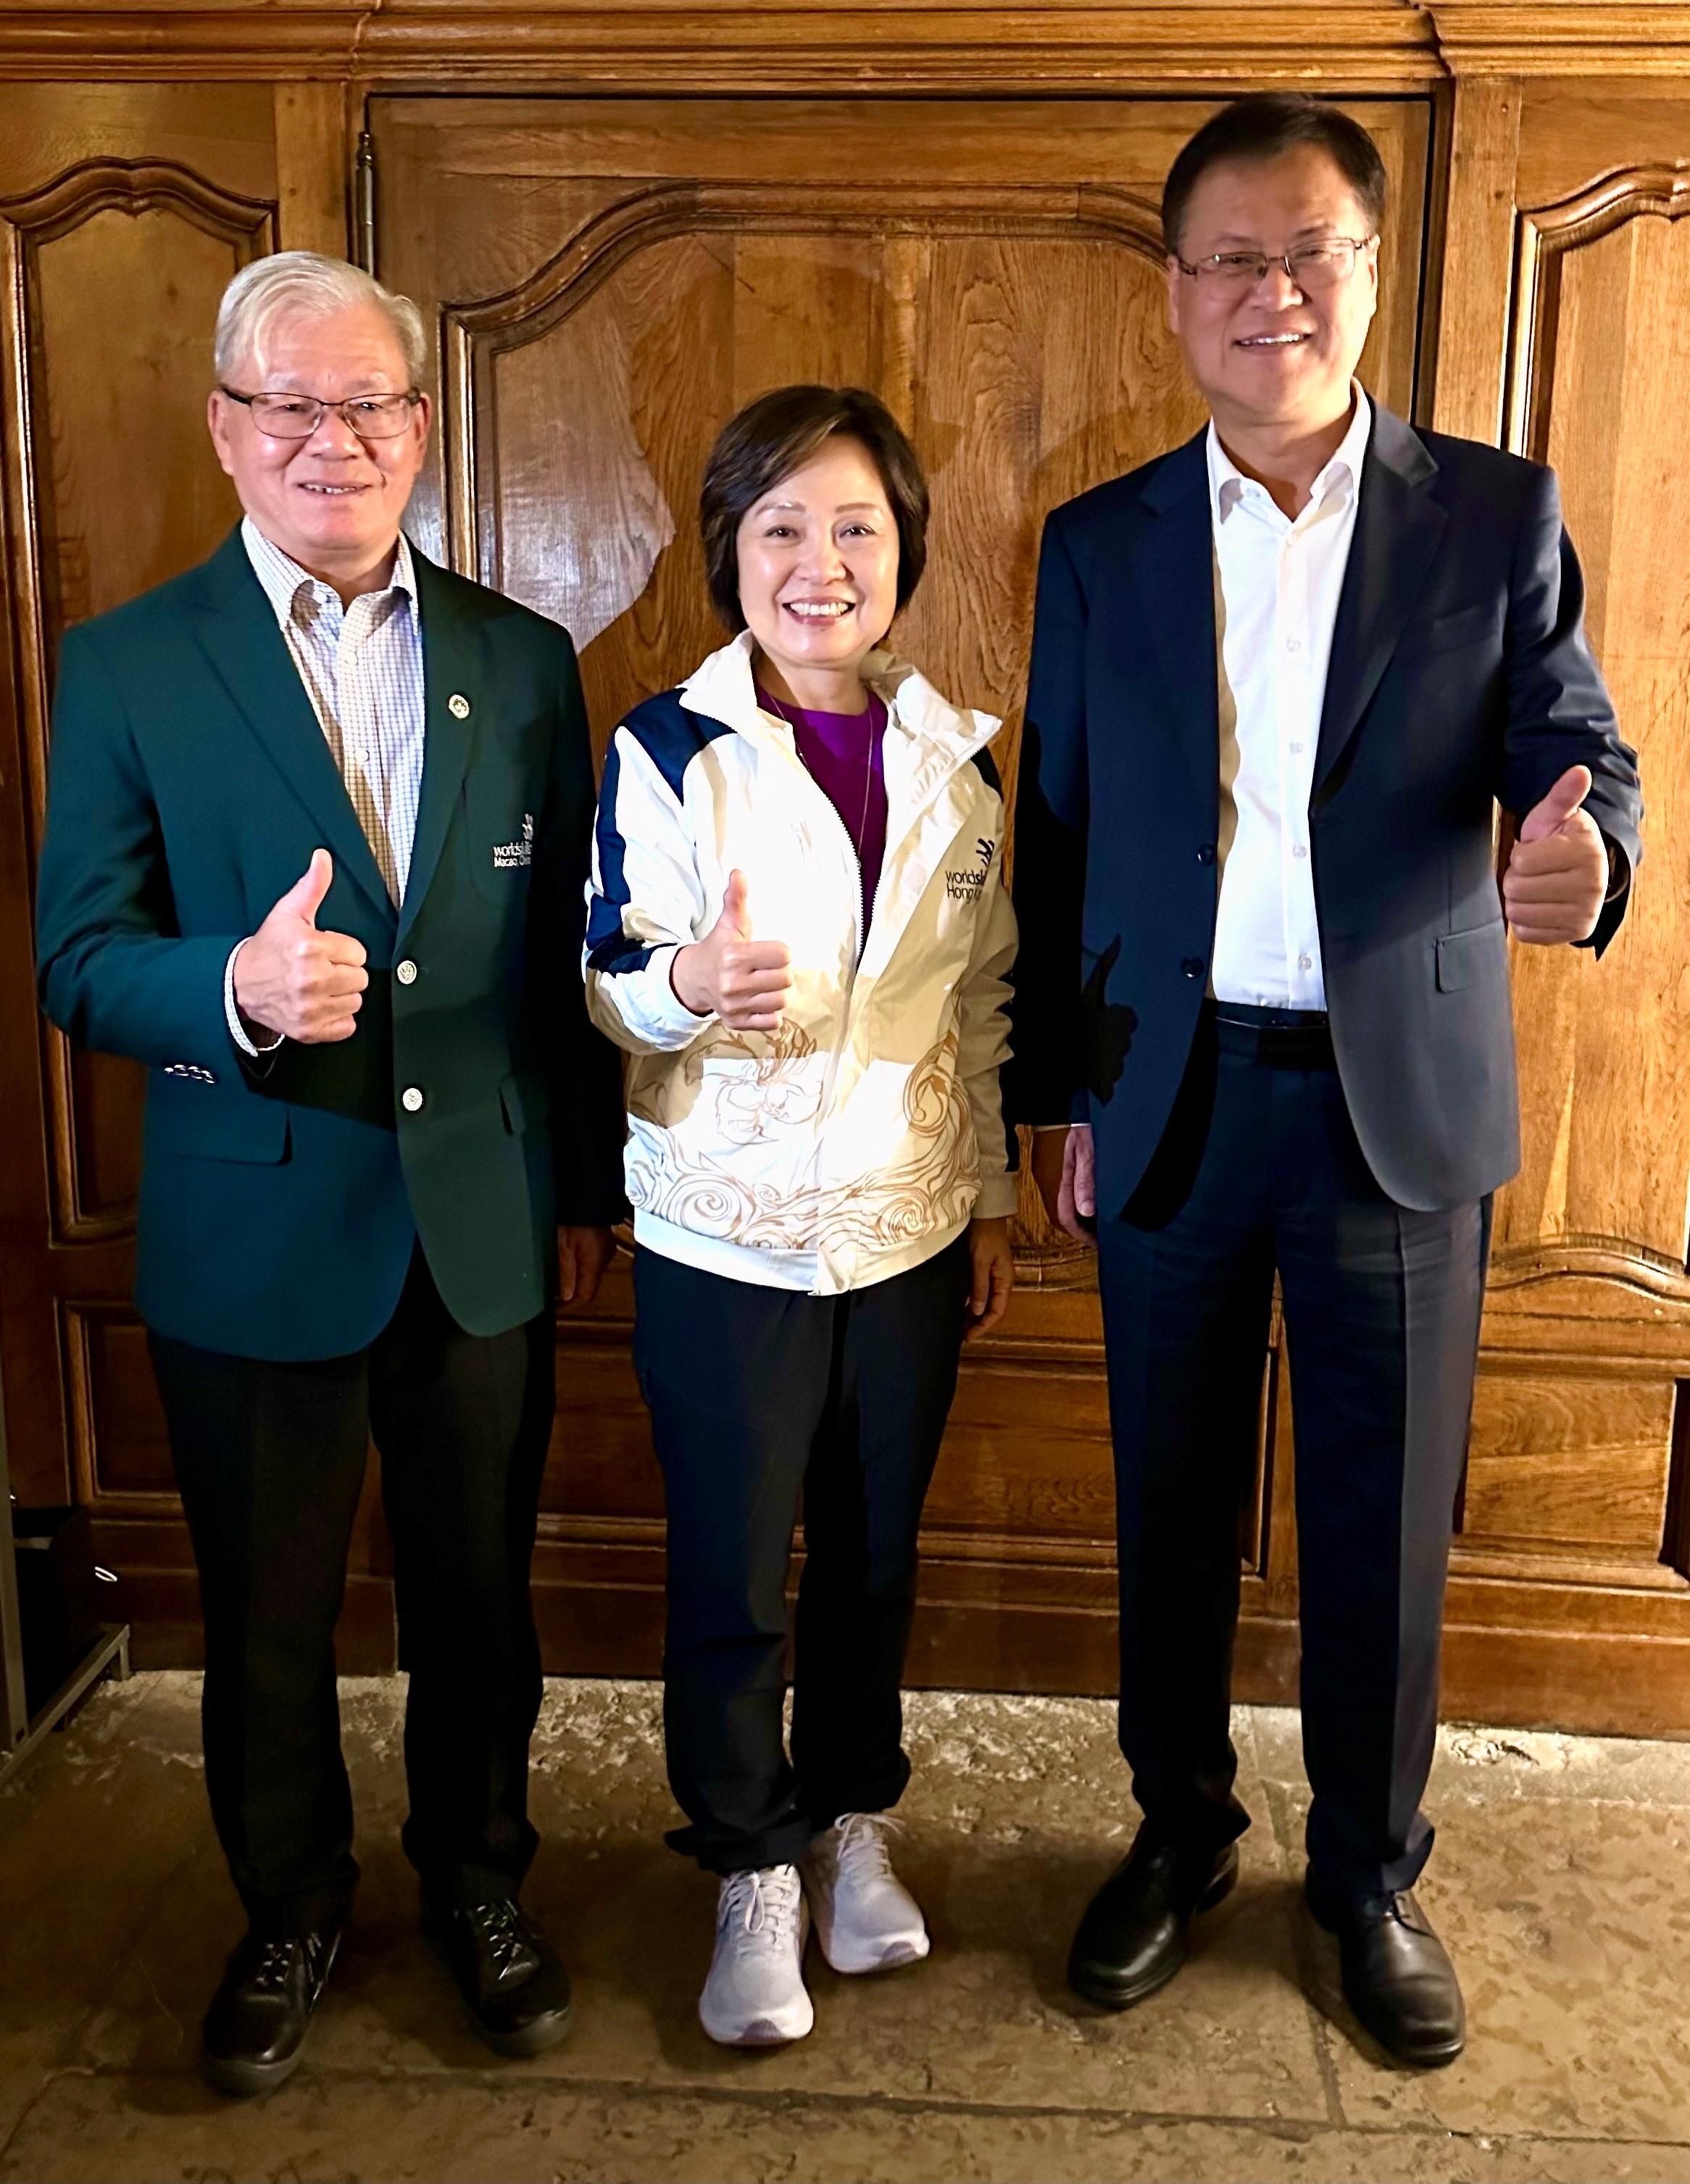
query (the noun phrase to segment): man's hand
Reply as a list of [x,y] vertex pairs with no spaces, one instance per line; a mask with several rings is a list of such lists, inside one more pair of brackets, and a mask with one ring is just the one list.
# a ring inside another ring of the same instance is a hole
[[754,941],[748,907],[748,885],[743,873],[737,869],[731,873],[720,916],[705,940],[679,949],[671,963],[670,979],[674,991],[687,1008],[701,1017],[714,1013],[731,1029],[776,1030],[792,984],[790,950],[782,943]]
[[302,878],[276,902],[258,930],[239,950],[233,968],[234,996],[242,1017],[261,1039],[281,1035],[305,1044],[336,1042],[352,1037],[367,978],[365,949],[354,937],[317,929],[314,919],[332,881],[332,859],[320,847]]
[[976,1217],[970,1222],[968,1235],[971,1264],[970,1291],[964,1339],[970,1340],[991,1332],[1004,1316],[1014,1285],[1014,1264],[1009,1220],[1004,1217]]
[[613,1232],[607,1227],[572,1225],[560,1227],[558,1233],[559,1300],[564,1305],[588,1306],[594,1301],[604,1271],[615,1254]]
[[1036,1129],[1032,1136],[1031,1166],[1035,1181],[1051,1220],[1068,1234],[1084,1244],[1094,1242],[1093,1235],[1081,1223],[1095,1219],[1094,1141],[1089,1124],[1076,1124],[1065,1128]]
[[1609,882],[1607,846],[1596,824],[1582,808],[1593,784],[1589,768],[1578,764],[1568,769],[1523,821],[1504,878],[1503,895],[1505,916],[1517,939],[1537,945],[1582,942],[1594,931]]

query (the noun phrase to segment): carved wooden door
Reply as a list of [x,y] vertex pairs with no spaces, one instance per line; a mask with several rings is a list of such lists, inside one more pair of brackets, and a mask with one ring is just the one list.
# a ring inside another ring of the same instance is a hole
[[22,1502],[91,1503],[96,1512],[97,1552],[125,1573],[120,1612],[168,1634],[167,1654],[192,1655],[197,1601],[142,1330],[130,1303],[143,1072],[135,1063],[77,1050],[38,1017],[31,973],[33,879],[45,802],[48,717],[58,644],[67,626],[121,603],[209,554],[240,512],[205,436],[210,331],[221,288],[239,265],[275,247],[273,162],[256,135],[264,101],[232,99],[222,111],[231,140],[214,177],[203,170],[185,99],[151,102],[149,158],[90,156],[103,116],[45,100],[41,142],[21,132],[0,154],[0,363],[6,405],[1,431],[10,677],[0,697],[0,1338],[12,1488]]
[[[1166,329],[1156,203],[1172,154],[1210,107],[1147,100],[998,103],[412,99],[374,103],[380,273],[420,302],[440,335],[441,427],[415,513],[423,544],[568,625],[576,639],[599,743],[639,696],[673,685],[720,638],[708,605],[693,511],[709,440],[734,408],[764,388],[800,379],[866,384],[881,393],[913,434],[934,487],[930,568],[897,642],[949,695],[1004,716],[997,756],[1013,785],[1040,523],[1053,504],[1180,441],[1202,421]],[[920,1681],[1104,1690],[1114,1679],[1112,1503],[1098,1314],[1087,1261],[1056,1238],[1024,1201],[1021,1292],[1000,1336],[970,1357],[928,1508],[924,1583],[911,1673]],[[560,1424],[536,1573],[550,1663],[597,1669],[656,1666],[661,1587],[661,1493],[627,1357],[626,1268],[592,1321],[562,1326]],[[1381,400],[1413,407],[1430,108],[1404,98],[1358,108],[1380,141],[1393,188],[1381,254],[1383,302],[1362,374]],[[1293,1669],[1294,1554],[1286,1478],[1275,1476],[1272,1377],[1269,1377],[1257,1502],[1246,1529],[1245,1683],[1254,1695],[1285,1694]]]
[[[134,1063],[76,1050],[39,1018],[32,978],[34,882],[44,811],[51,701],[58,643],[68,626],[124,602],[210,554],[240,514],[205,430],[213,329],[221,290],[240,265],[280,246],[344,247],[338,176],[314,180],[315,137],[279,126],[268,86],[6,86],[0,133],[0,523],[7,580],[0,601],[0,1375],[4,1450],[20,1501],[91,1506],[97,1554],[121,1575],[116,1609],[133,1622],[142,1664],[191,1663],[200,1644],[197,1585],[142,1331],[131,1302],[143,1072]],[[341,1658],[349,1669],[390,1668],[393,1657],[392,1600],[374,1502],[367,1496],[353,1549]],[[285,103],[291,121],[309,120],[308,94]]]

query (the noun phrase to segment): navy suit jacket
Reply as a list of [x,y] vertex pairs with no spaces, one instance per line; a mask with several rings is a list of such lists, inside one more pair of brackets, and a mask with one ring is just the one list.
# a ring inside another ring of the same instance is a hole
[[[1592,769],[1587,809],[1631,873],[1640,860],[1638,775],[1582,629],[1583,586],[1550,471],[1484,445],[1420,430],[1376,408],[1331,649],[1309,812],[1313,873],[1331,1035],[1348,1106],[1364,1153],[1381,1188],[1403,1206],[1431,1211],[1482,1197],[1519,1166],[1518,1100],[1505,938],[1493,848],[1493,800],[1523,816],[1574,763]],[[1176,450],[1055,510],[1044,531],[1015,830],[1014,891],[1020,931],[1015,1050],[1007,1087],[1014,1118],[1031,1124],[1089,1120],[1096,1134],[1099,1217],[1119,1215],[1163,1136],[1190,1054],[1212,956],[1218,898],[1219,733],[1210,498],[1202,433]],[[1592,942],[1599,953],[1624,914],[1624,890],[1605,906]]]

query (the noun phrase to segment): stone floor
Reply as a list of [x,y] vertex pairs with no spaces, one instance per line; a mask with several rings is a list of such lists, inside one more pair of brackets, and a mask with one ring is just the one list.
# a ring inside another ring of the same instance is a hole
[[1432,1792],[1442,1841],[1425,1895],[1463,1970],[1474,2031],[1469,2053],[1450,2071],[1424,2076],[1390,2068],[1336,1999],[1333,1956],[1297,1908],[1304,1787],[1292,1714],[1240,1713],[1241,1791],[1255,1817],[1237,1895],[1203,1925],[1190,1965],[1166,1992],[1122,2018],[1091,2012],[1065,1991],[1062,1964],[1073,1919],[1131,1832],[1109,1708],[1098,1702],[925,1693],[909,1706],[914,1772],[899,1862],[928,1911],[937,1947],[927,1965],[878,1981],[839,1981],[810,1958],[818,2027],[807,2042],[760,2056],[714,2049],[693,2016],[712,1925],[709,1885],[660,1845],[669,1819],[650,1685],[553,1683],[536,1741],[536,1814],[547,1838],[528,1892],[576,1974],[576,2025],[563,2048],[535,2063],[498,2064],[471,2038],[415,1931],[410,1880],[400,1855],[399,1684],[348,1683],[343,1693],[366,1878],[335,1981],[297,2077],[266,2101],[231,2107],[203,2089],[194,2066],[197,2019],[236,1925],[203,1803],[193,1678],[153,1674],[104,1690],[0,1796],[0,2180],[277,2179],[301,2184],[442,2180],[1690,2180],[1690,1748],[1457,1730],[1445,1735]]

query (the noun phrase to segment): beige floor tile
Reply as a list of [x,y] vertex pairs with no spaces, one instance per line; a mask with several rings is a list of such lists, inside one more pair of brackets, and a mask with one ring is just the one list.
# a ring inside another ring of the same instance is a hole
[[[698,2027],[695,2008],[713,1937],[714,1885],[662,1846],[662,1830],[676,1819],[654,1761],[655,1686],[562,1685],[548,1701],[533,1809],[546,1841],[527,1897],[564,1949],[577,1985],[576,2031],[539,2070],[561,2079],[631,2075],[650,2084],[738,2084],[925,2098],[1090,2103],[1255,2115],[1324,2117],[1326,2100],[1308,2013],[1296,1986],[1291,1926],[1270,1828],[1253,1831],[1238,1897],[1205,1925],[1199,1950],[1181,1979],[1150,2005],[1119,2019],[1088,2010],[1067,1992],[1063,1971],[1074,1921],[1130,1838],[1131,1822],[1110,1708],[1094,1702],[916,1694],[909,1703],[913,1786],[899,1810],[908,1826],[898,1862],[929,1914],[937,1947],[927,1964],[882,1980],[838,1980],[810,1953],[819,2031],[803,2048],[757,2057],[724,2053]],[[364,1788],[364,1753],[353,1761],[363,1810],[373,1816],[357,1924],[320,2037],[326,2064],[413,2070],[473,2064],[480,2053],[414,1932],[414,1882],[392,1848],[398,1819],[391,1771]],[[1098,1783],[1113,1784],[1115,1803],[1101,1818]],[[120,2048],[103,2059],[132,2063],[147,2058]]]
[[295,2184],[428,2184],[444,2176],[464,2184],[639,2184],[658,2177],[675,2184],[926,2184],[937,2178],[1020,2184],[1113,2184],[1178,2178],[1185,2184],[1682,2184],[1682,2148],[1463,2138],[1426,2131],[1390,2137],[1331,2128],[986,2109],[722,2097],[616,2087],[448,2083],[437,2079],[351,2080],[303,2075],[264,2102],[231,2108],[181,2077],[74,2076],[58,2079],[38,2100],[0,2164],[3,2184],[206,2184],[208,2179],[273,2178]]
[[[1683,1968],[1690,1959],[1690,1810],[1555,1800],[1445,1802],[1435,1852],[1420,1893],[1458,1966],[1470,2012],[1470,2048],[1452,2069],[1429,2074],[1393,2068],[1355,2025],[1339,1994],[1336,1944],[1299,1918],[1298,1942],[1311,1988],[1326,2019],[1343,2117],[1354,2125],[1394,2119],[1466,2131],[1690,2142],[1690,2006]],[[1299,1841],[1306,1795],[1276,1790],[1282,1836]]]
[[[1446,1724],[1441,1728],[1426,1805],[1434,1818],[1449,1801],[1511,1802],[1520,1800],[1566,1799],[1690,1808],[1690,1743],[1576,1736],[1554,1732]],[[1249,1710],[1259,1775],[1266,1781],[1298,1787],[1307,1786],[1302,1759],[1300,1717],[1294,1709],[1277,1708]]]
[[[1192,1964],[1161,1997],[1121,2018],[1089,2010],[1067,1992],[1063,1966],[1075,1919],[1130,1837],[1129,1819],[1099,1819],[1097,1782],[1120,1776],[1111,1709],[1094,1703],[918,1696],[910,1705],[915,1769],[899,1863],[929,1913],[937,1947],[927,1964],[881,1980],[839,1980],[810,1953],[819,2031],[803,2048],[755,2057],[723,2053],[698,2027],[695,2006],[713,1937],[714,1885],[662,1845],[674,1817],[657,1759],[655,1687],[581,1684],[551,1689],[537,1747],[532,1811],[546,1840],[527,1897],[564,1949],[576,1983],[576,2030],[536,2070],[546,2078],[632,2077],[641,2081],[893,2094],[1320,2119],[1327,2109],[1314,2032],[1297,1984],[1289,1909],[1269,1827],[1246,1838],[1246,1879],[1232,1902],[1205,1923]],[[416,1930],[414,1881],[397,1847],[403,1805],[396,1685],[348,1685],[342,1702],[365,1875],[331,1992],[313,2036],[313,2054],[326,2069],[478,2069],[486,2059]],[[192,2059],[183,2029],[195,2026],[239,1920],[216,1869],[204,1864],[181,1875],[125,1958],[78,2048],[92,2067],[164,2070]]]
[[[0,2179],[141,2177],[730,2179],[1142,2178],[1473,2179],[1473,2184],[1690,2181],[1690,2048],[1680,1974],[1690,1939],[1690,1808],[1678,1795],[1679,1749],[1455,1731],[1439,1756],[1439,1848],[1425,1892],[1461,1964],[1475,2020],[1472,2050],[1453,2070],[1427,2078],[1388,2068],[1342,2008],[1332,1952],[1296,1910],[1304,1791],[1292,1716],[1240,1718],[1241,1792],[1256,1815],[1236,1897],[1199,1925],[1192,1962],[1164,1995],[1120,2018],[1088,2011],[1066,1992],[1062,1968],[1074,1919],[1131,1836],[1133,1818],[1107,1704],[920,1693],[909,1708],[914,1780],[898,1861],[928,1909],[937,1948],[927,1965],[881,1980],[839,1981],[811,1957],[818,2031],[799,2047],[756,2057],[712,2048],[693,2014],[711,1930],[711,1885],[661,1844],[675,1816],[662,1776],[655,1686],[585,1682],[550,1686],[535,1750],[534,1811],[546,1839],[528,1893],[576,1972],[578,2022],[565,2046],[533,2065],[497,2064],[473,2039],[416,1930],[414,1882],[400,1853],[402,1683],[347,1684],[342,1699],[366,1876],[343,1958],[298,2079],[270,2102],[230,2109],[204,2092],[196,2073],[197,2023],[239,1921],[204,1812],[193,1679],[163,1676],[103,1693],[0,1798]],[[1330,2022],[1302,1998],[1307,1976]]]
[[[0,1791],[0,2145],[45,2074],[75,2053],[80,2028],[103,2003],[133,1936],[143,1928],[173,1875],[192,1868],[210,1843],[198,1755],[197,1690],[146,1675],[99,1689],[66,1730],[50,1738]],[[142,1995],[138,2007],[157,2011],[153,1997]]]

